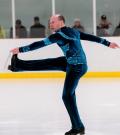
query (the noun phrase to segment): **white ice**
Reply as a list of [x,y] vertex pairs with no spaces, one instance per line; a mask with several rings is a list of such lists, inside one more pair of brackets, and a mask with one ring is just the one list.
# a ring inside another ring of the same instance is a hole
[[[63,87],[64,79],[54,79],[1,79],[0,82],[0,135],[62,135],[71,128],[70,121],[62,100],[62,91]],[[80,81],[76,91],[77,99],[78,106],[81,118],[84,123],[86,127],[86,135],[120,135],[120,78],[93,78],[95,79],[89,78],[82,78]]]

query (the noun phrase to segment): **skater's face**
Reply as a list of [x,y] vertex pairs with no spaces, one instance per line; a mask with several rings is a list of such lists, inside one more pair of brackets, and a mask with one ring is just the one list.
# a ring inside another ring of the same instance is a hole
[[65,25],[63,21],[59,19],[59,15],[55,15],[50,18],[50,23],[49,21],[50,24],[49,25],[52,32],[55,32],[56,31]]

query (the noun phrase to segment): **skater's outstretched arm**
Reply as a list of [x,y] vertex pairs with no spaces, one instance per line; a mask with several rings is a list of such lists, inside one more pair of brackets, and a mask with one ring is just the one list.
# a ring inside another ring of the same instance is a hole
[[26,52],[41,48],[49,45],[54,43],[61,44],[66,44],[68,42],[67,39],[66,39],[58,33],[54,33],[56,34],[53,34],[43,40],[35,42],[29,45],[25,46],[12,49],[11,51],[13,54],[17,54],[21,52]]
[[99,43],[109,47],[112,48],[120,48],[120,46],[118,44],[110,42],[103,38],[101,38],[97,36],[92,35],[87,33],[80,32],[80,39],[82,40],[86,40]]

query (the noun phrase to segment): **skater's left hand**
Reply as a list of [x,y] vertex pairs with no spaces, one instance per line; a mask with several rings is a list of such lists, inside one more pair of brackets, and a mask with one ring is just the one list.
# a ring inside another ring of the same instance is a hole
[[118,44],[114,43],[110,43],[109,47],[114,49],[119,48],[120,48],[120,46]]

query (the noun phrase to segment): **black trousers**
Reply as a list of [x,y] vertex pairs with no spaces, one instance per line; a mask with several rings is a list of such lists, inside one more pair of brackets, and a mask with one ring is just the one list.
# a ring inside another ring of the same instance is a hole
[[83,128],[84,126],[80,118],[80,116],[78,110],[76,101],[76,97],[75,90],[81,77],[86,73],[87,69],[87,64],[83,64],[73,65],[68,64],[65,57],[59,57],[57,58],[52,58],[40,60],[26,60],[28,61],[17,59],[16,62],[16,68],[19,68],[21,72],[22,71],[40,71],[45,70],[43,71],[53,70],[57,70],[66,72],[66,75],[64,85],[62,98],[71,120],[72,128],[75,129]]

